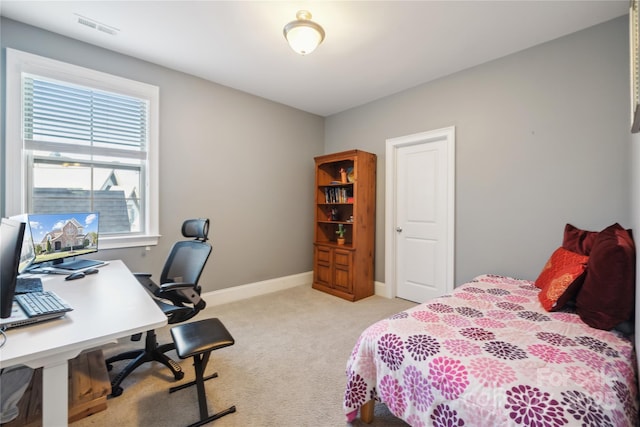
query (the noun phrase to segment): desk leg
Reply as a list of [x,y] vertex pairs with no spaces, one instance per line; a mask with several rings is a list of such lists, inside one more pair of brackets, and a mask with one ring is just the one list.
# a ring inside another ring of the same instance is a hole
[[68,361],[64,360],[61,364],[46,366],[43,369],[43,427],[59,427],[68,425]]

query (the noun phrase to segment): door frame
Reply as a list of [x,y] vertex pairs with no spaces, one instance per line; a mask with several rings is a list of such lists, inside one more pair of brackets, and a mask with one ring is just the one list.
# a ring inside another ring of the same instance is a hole
[[402,147],[445,140],[447,148],[447,224],[446,285],[446,293],[454,290],[455,218],[455,126],[443,128],[399,137],[391,138],[386,140],[385,189],[385,293],[386,298],[395,298],[397,294],[396,267],[397,233],[395,229],[397,223],[396,214],[397,196],[396,192],[397,172],[397,150]]

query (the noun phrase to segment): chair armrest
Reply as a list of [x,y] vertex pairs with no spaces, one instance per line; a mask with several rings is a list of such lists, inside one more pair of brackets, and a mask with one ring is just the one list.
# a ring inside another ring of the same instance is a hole
[[132,274],[136,277],[151,277],[152,275],[151,273],[137,272],[133,273]]
[[169,282],[171,283],[166,283],[161,285],[160,288],[162,292],[167,291],[171,291],[185,289],[193,289],[197,286],[195,284],[182,282]]
[[[160,291],[155,295],[162,298],[172,301],[176,305],[181,306],[183,302],[190,302],[198,310],[203,310],[206,306],[206,302],[200,297],[199,289],[196,284],[181,282],[164,283],[160,287]],[[171,296],[171,294],[175,294],[179,295],[180,301]]]

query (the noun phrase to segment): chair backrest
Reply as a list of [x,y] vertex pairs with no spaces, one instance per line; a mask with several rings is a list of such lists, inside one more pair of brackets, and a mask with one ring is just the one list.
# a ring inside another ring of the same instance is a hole
[[195,219],[184,221],[182,228],[182,234],[186,237],[193,237],[195,240],[179,241],[174,244],[164,265],[160,279],[161,284],[173,282],[183,282],[197,285],[212,249],[211,245],[207,243],[209,227],[209,219]]

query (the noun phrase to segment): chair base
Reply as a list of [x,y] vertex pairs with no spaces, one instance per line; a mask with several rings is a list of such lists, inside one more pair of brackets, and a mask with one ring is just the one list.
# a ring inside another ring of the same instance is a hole
[[111,392],[110,397],[119,397],[123,392],[121,385],[122,381],[138,367],[147,362],[156,361],[161,363],[170,369],[175,379],[179,380],[184,377],[184,373],[178,363],[164,354],[171,350],[175,349],[175,345],[170,343],[158,346],[155,330],[147,331],[145,342],[145,348],[126,352],[109,358],[105,360],[108,370],[112,370],[114,362],[125,360],[132,360],[111,382]]

